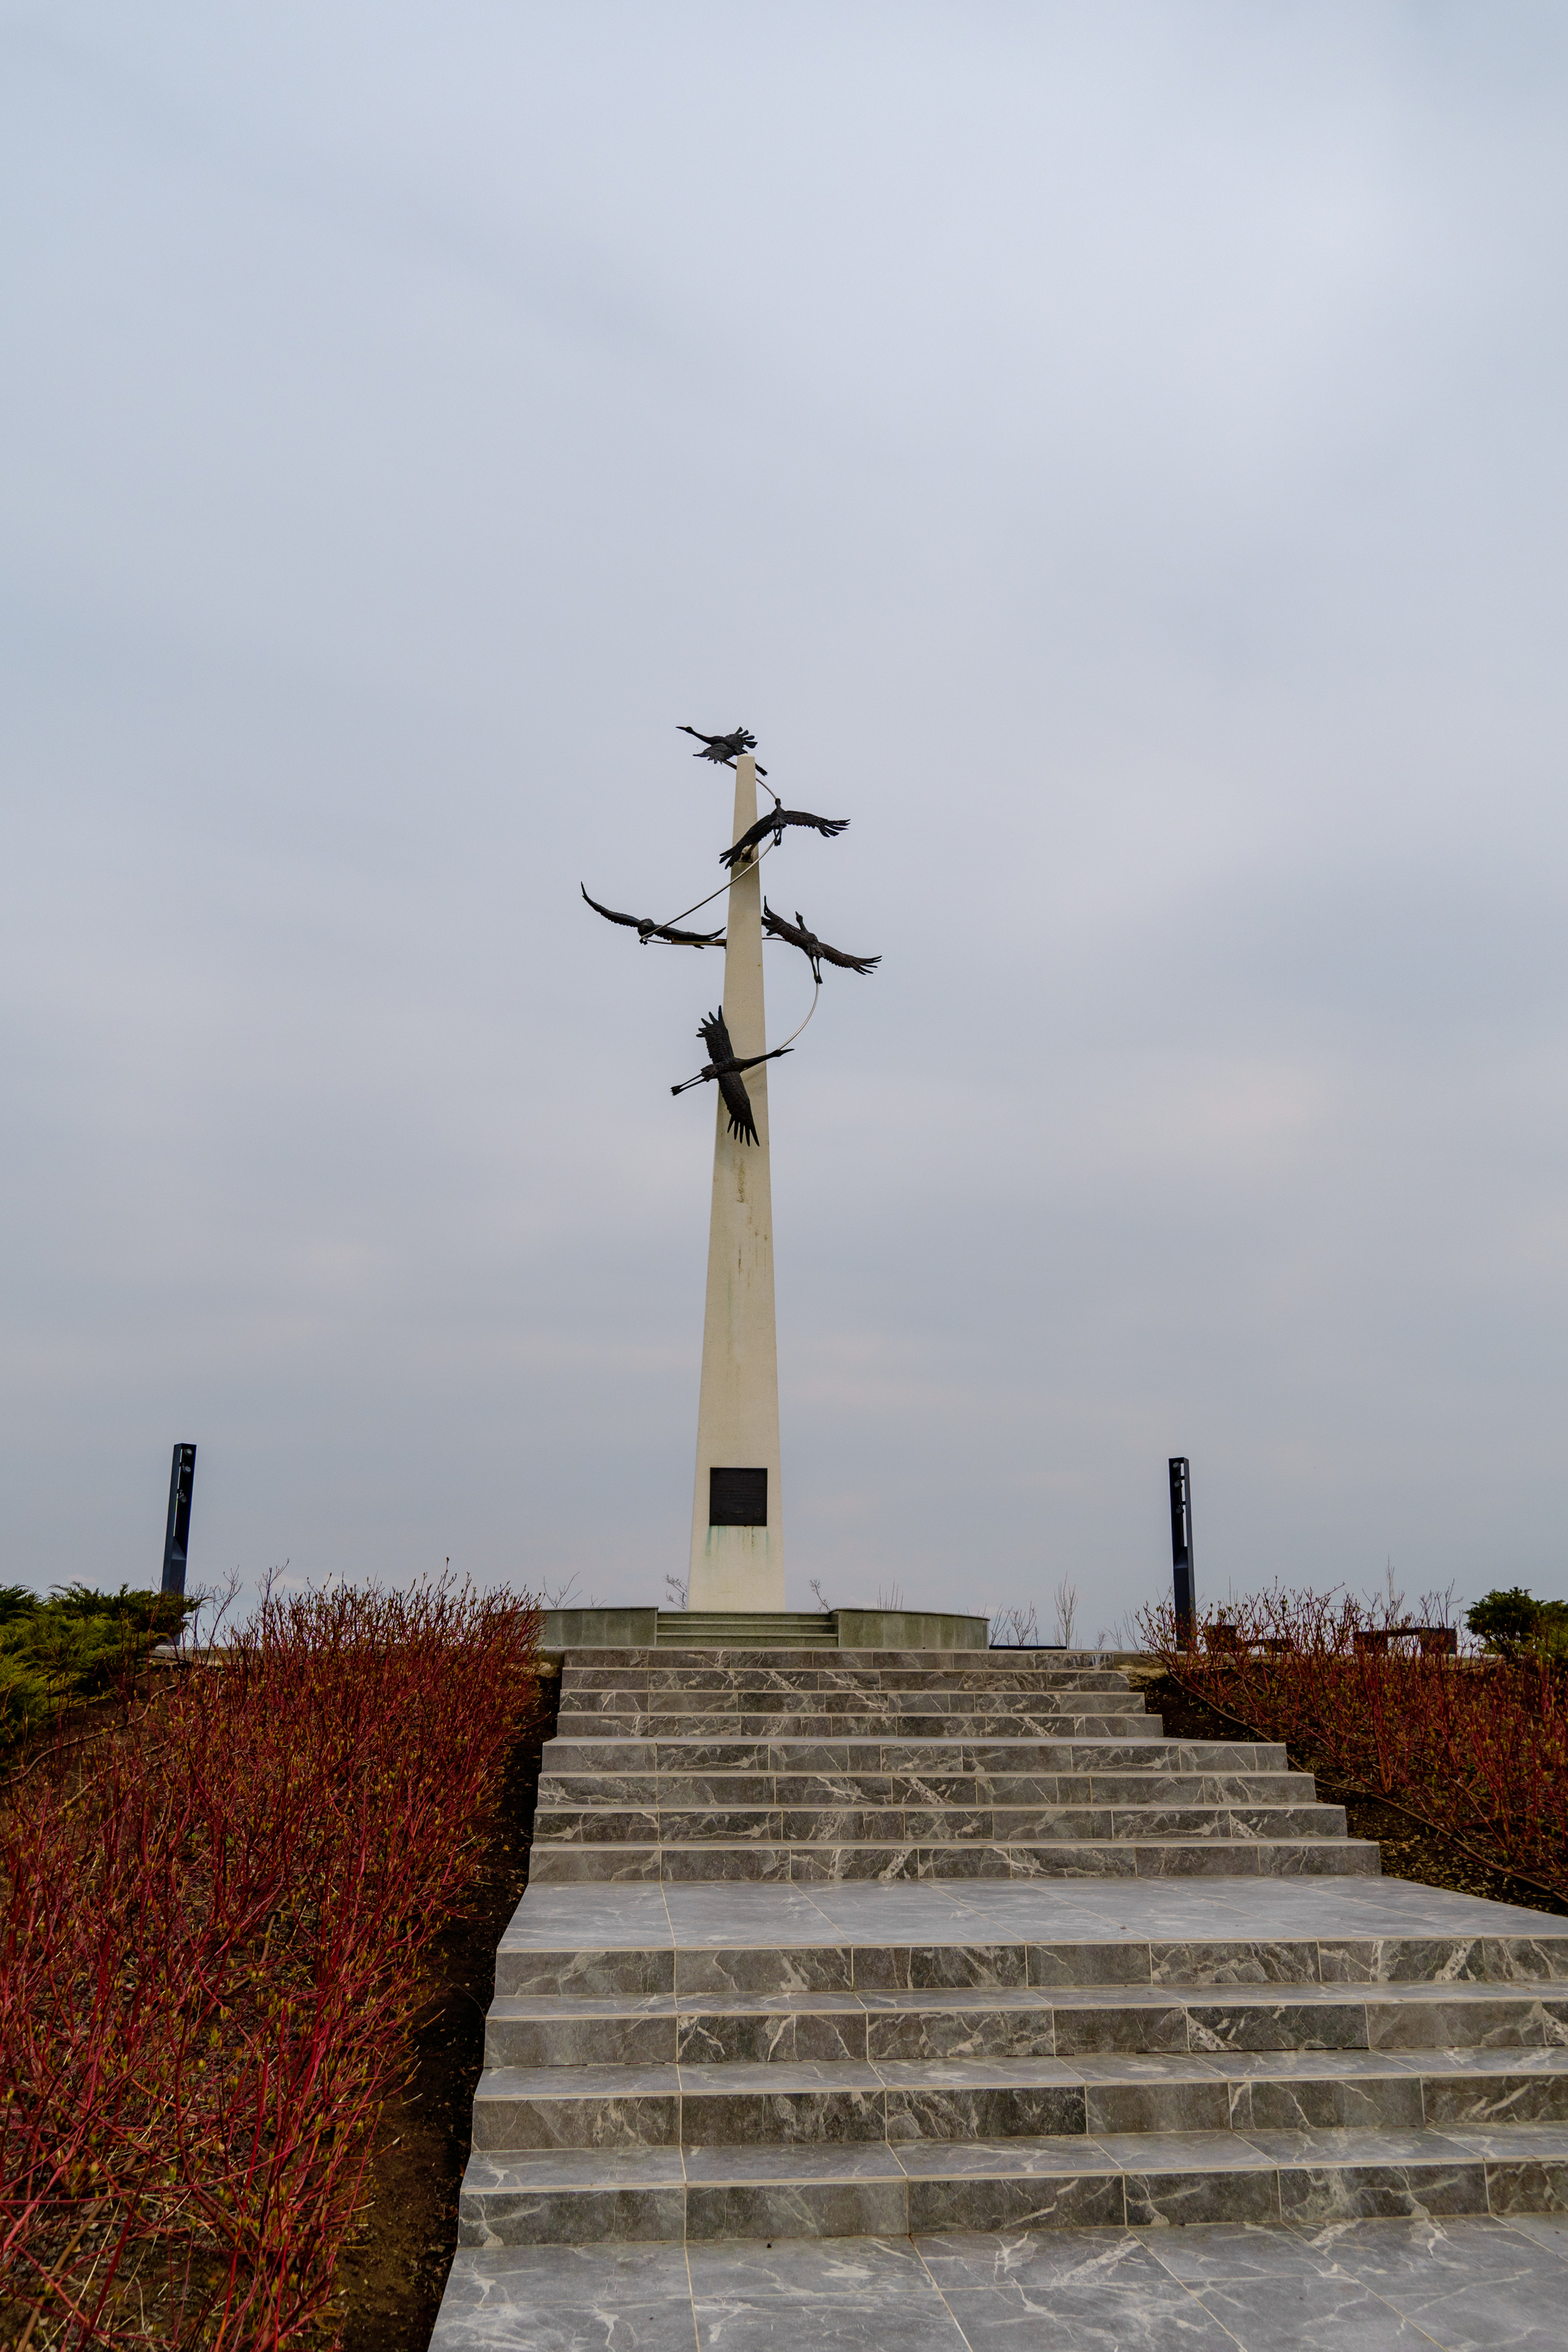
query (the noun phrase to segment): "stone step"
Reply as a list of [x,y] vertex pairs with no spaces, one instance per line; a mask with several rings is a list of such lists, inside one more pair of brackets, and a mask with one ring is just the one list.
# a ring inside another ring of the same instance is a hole
[[[1414,1983],[1357,1988],[1304,1980],[1297,1984],[955,1988],[590,1996],[531,1993],[496,1996],[487,2025],[486,2065],[571,2072],[584,2064],[631,2067],[681,2064],[826,2063],[946,2064],[1047,2060],[1067,2064],[1074,2078],[1156,2080],[1244,2078],[1268,2067],[1324,2076],[1432,2065],[1480,2079],[1493,2070],[1568,2079],[1568,1981],[1517,1987]],[[1558,2113],[1527,2107],[1515,2121]]]
[[839,1634],[835,1612],[660,1612],[657,1615],[655,1638],[658,1648],[690,1656],[694,1645],[700,1654],[711,1649],[781,1648],[787,1653],[838,1648]]
[[1144,1716],[1146,1711],[1140,1696],[1122,1687],[1096,1690],[1047,1690],[985,1687],[963,1689],[859,1689],[826,1683],[816,1688],[781,1687],[761,1683],[752,1686],[693,1687],[688,1683],[651,1688],[618,1682],[593,1687],[583,1677],[563,1678],[562,1704],[580,1712],[624,1713],[656,1712],[696,1715],[812,1712],[851,1717],[861,1714],[949,1717],[1010,1712]]
[[1160,1741],[1163,1729],[1158,1718],[1150,1716],[1060,1715],[1047,1711],[999,1711],[966,1715],[779,1713],[764,1709],[750,1715],[699,1714],[689,1711],[616,1712],[585,1711],[563,1704],[558,1719],[559,1737],[577,1739],[602,1735],[619,1740],[633,1738],[662,1740],[681,1737],[732,1741],[760,1738],[830,1741],[836,1739],[977,1742],[1003,1739],[1104,1739]]
[[1039,1672],[982,1664],[952,1669],[939,1675],[912,1668],[867,1667],[836,1659],[805,1666],[782,1668],[761,1663],[742,1667],[719,1663],[702,1665],[651,1664],[637,1667],[576,1663],[570,1653],[563,1667],[563,1687],[588,1692],[616,1690],[700,1692],[771,1689],[787,1692],[833,1691],[907,1694],[1022,1691],[1042,1696],[1085,1691],[1131,1696],[1125,1675],[1116,1671],[1082,1668]]
[[792,2061],[489,2067],[479,2080],[473,2114],[473,2147],[491,2155],[563,2147],[820,2146],[826,2143],[986,2140],[1201,2130],[1496,2128],[1510,2122],[1557,2122],[1568,2117],[1568,2055],[1559,2052],[1510,2053],[1514,2063],[1482,2076],[1432,2052],[1403,2063],[1390,2053],[1323,2053],[1289,2065],[1268,2056],[1205,2071],[1194,2059],[1138,2062],[1126,2054],[1073,2064],[1055,2059]]
[[531,1854],[531,1883],[541,1885],[601,1881],[768,1881],[803,1885],[858,1881],[1092,1878],[1375,1874],[1381,1867],[1378,1846],[1331,1834],[1273,1839],[1261,1836],[1089,1842],[1053,1841],[998,1844],[979,1839],[945,1842],[831,1843],[720,1840],[637,1844],[536,1840]]
[[[1082,1670],[1116,1675],[1120,1673],[1107,1654],[1095,1652],[1024,1651],[1007,1647],[1000,1649],[858,1649],[838,1653],[843,1664],[854,1671],[906,1670],[936,1678],[952,1670],[984,1670],[989,1663],[1028,1670],[1037,1658],[1040,1673]],[[566,1647],[562,1655],[568,1665],[650,1669],[650,1655],[660,1670],[685,1664],[699,1672],[727,1662],[710,1642],[694,1640],[691,1643],[661,1645],[654,1654],[644,1644]],[[750,1637],[751,1629],[781,1622],[758,1612],[738,1612],[731,1622],[748,1637],[738,1641],[732,1663],[749,1671],[762,1664],[785,1670],[795,1664],[812,1670],[823,1663],[815,1634],[805,1644],[783,1640],[760,1646]],[[668,1612],[660,1612],[668,1625],[673,1622]]]
[[[1554,2003],[1568,1975],[1568,1922],[1401,1882],[1363,1877],[1313,1883],[1278,1877],[1240,1882],[1207,1878],[1168,1886],[1154,1879],[944,1886],[931,1883],[823,1887],[805,1894],[785,1885],[531,1888],[497,1949],[496,1995],[543,1995],[612,2000],[679,1994],[682,2002],[741,1996],[764,2007],[782,1995],[839,1994],[963,2000],[1023,1990],[1046,1998],[1111,2001],[1163,1996],[1168,1988],[1212,1990],[1219,1999],[1288,1991],[1289,1998],[1381,1998],[1384,1987],[1414,1988],[1423,1999],[1474,2000],[1477,1988]],[[1554,2011],[1528,2039],[1568,2045],[1568,2021]]]
[[1028,2230],[1207,2222],[1315,2226],[1353,2218],[1526,2212],[1568,2210],[1568,2127],[1552,2123],[1450,2129],[1334,2128],[1012,2137],[959,2142],[850,2140],[824,2145],[557,2149],[471,2156],[459,2199],[459,2241],[464,2246],[725,2237],[898,2236],[956,2230]]
[[1030,1737],[1004,1739],[956,1740],[755,1738],[727,1739],[689,1735],[669,1738],[556,1735],[544,1748],[542,1762],[545,1772],[750,1771],[798,1775],[829,1772],[981,1774],[1135,1772],[1141,1774],[1287,1772],[1287,1751],[1284,1745],[1169,1740],[1160,1736],[1157,1718],[1146,1718],[1154,1730],[1147,1738],[1131,1727],[1111,1738],[1081,1740]]
[[607,1804],[625,1806],[769,1806],[792,1809],[831,1806],[946,1805],[994,1807],[1150,1804],[1209,1805],[1315,1802],[1315,1782],[1307,1773],[1047,1772],[964,1773],[948,1770],[902,1773],[852,1769],[836,1773],[806,1772],[605,1770],[594,1760],[571,1770],[553,1769],[548,1747],[537,1792],[539,1806]]
[[542,1801],[535,1814],[535,1848],[551,1842],[637,1844],[692,1843],[700,1841],[903,1845],[974,1839],[1010,1846],[1048,1842],[1091,1843],[1104,1841],[1344,1838],[1347,1821],[1342,1807],[1310,1801],[1296,1805],[1266,1804],[1182,1805],[1162,1802],[1071,1806],[932,1804],[877,1806],[838,1803],[774,1806],[662,1803],[656,1807],[627,1807],[607,1799],[589,1804]]

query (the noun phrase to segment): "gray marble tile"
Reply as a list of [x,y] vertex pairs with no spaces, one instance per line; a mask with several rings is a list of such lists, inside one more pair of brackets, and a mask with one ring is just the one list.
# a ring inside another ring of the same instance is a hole
[[1303,2227],[1338,2220],[1450,2214],[1482,2214],[1488,2210],[1488,2175],[1485,2166],[1457,2161],[1450,2163],[1301,2165],[1282,2168],[1279,2175],[1281,2218]]
[[1140,1941],[1030,1945],[1027,1955],[1028,1983],[1040,1988],[1097,1984],[1149,1984],[1152,1979],[1151,1948]]
[[[806,2339],[816,2352],[887,2352],[889,2315],[873,2302],[858,2296],[847,2299],[814,2298],[807,2320],[799,2303],[782,2297],[744,2300],[699,2301],[695,2305],[698,2352],[798,2352]],[[928,2297],[902,2296],[897,2307],[897,2341],[901,2352],[964,2352],[964,2337],[941,2298],[932,2292]]]
[[867,2055],[876,2063],[953,2059],[1016,2057],[1047,2060],[1054,2056],[1054,2024],[1050,2010],[1031,2004],[1014,2007],[930,2008],[870,2011],[866,2021]]
[[[673,1956],[677,1991],[682,1999],[714,1993],[832,1990],[851,1990],[855,1955],[842,1947],[799,1944],[792,1946],[695,1949],[682,1948]],[[823,1923],[816,1921],[816,1932],[821,1935]]]
[[1086,2091],[1086,2129],[1094,2136],[1226,2130],[1232,2127],[1231,2095],[1227,2085],[1219,2078],[1089,2084]]
[[492,2190],[557,2186],[620,2186],[678,2185],[686,2178],[681,2149],[675,2146],[618,2149],[610,2147],[471,2153],[463,2178],[463,2190],[488,2193]]
[[1404,2049],[1480,2046],[1494,2048],[1561,2046],[1568,2042],[1568,2002],[1541,2000],[1521,1994],[1492,1994],[1478,1988],[1476,1997],[1389,2000],[1369,1996],[1366,2004],[1368,2043],[1375,2049]]
[[690,2294],[687,2255],[679,2241],[583,2245],[537,2245],[465,2251],[455,2258],[443,2300],[443,2309],[461,2310],[504,2304],[522,2311],[553,2301],[595,2305]]
[[[1491,2071],[1447,2071],[1446,2053],[1444,2071],[1422,2077],[1426,2122],[1450,2132],[1525,2123],[1568,2123],[1568,2072],[1535,2072],[1514,2065]],[[1485,2056],[1521,2058],[1539,2053],[1486,2053]]]
[[1186,2009],[1191,2049],[1208,2052],[1246,2051],[1365,2049],[1368,2045],[1367,2012],[1360,2001],[1299,2001],[1282,2000],[1261,2002],[1194,2002]]
[[1063,2228],[1041,2231],[938,2231],[921,2235],[913,2242],[930,2273],[942,2289],[980,2290],[1015,2284],[1036,2293],[1058,2286],[1105,2284],[1163,2284],[1167,2276],[1147,2244],[1148,2233],[1103,2229],[1078,2230]]
[[668,1949],[631,1950],[591,1948],[574,1951],[510,1950],[504,1946],[497,1952],[496,1990],[502,1993],[542,1992],[608,1997],[620,1993],[639,1995],[674,1990],[674,1954]]
[[1489,2159],[1485,2165],[1487,2190],[1490,2210],[1496,2216],[1568,2212],[1568,2166],[1561,2162],[1525,2158],[1510,2160]]
[[571,2189],[551,2188],[492,2192],[475,2200],[465,2190],[459,2195],[459,2246],[464,2249],[514,2243],[652,2241],[679,2241],[685,2224],[688,2191],[683,2188],[585,2188]]
[[1108,2000],[1104,2005],[1089,2008],[1058,2006],[1053,2012],[1056,2054],[1063,2057],[1121,2051],[1143,2053],[1159,2052],[1185,2054],[1190,2044],[1187,2010],[1174,2003],[1113,2005]]
[[1568,2214],[1546,2215],[1510,2214],[1503,2225],[1510,2231],[1528,2236],[1532,2242],[1563,2262],[1568,2262]]
[[1267,2170],[1277,2159],[1248,2139],[1225,2129],[1216,2131],[1107,2133],[1097,2135],[1095,2143],[1109,2162],[1121,2168],[1152,2171]]
[[778,2147],[842,2141],[883,2141],[886,2133],[885,2095],[880,2090],[784,2091],[770,2088],[749,2094],[731,2093],[711,2095],[686,2092],[682,2096],[680,2126],[686,2147],[751,2146],[762,2141]]
[[1077,2136],[1085,2130],[1085,2095],[1081,2087],[1069,2085],[996,2085],[957,2088],[887,2089],[885,2103],[885,2126],[889,2142],[897,2146],[914,2140],[953,2142],[1016,2136]]
[[492,2013],[487,2022],[485,2047],[487,2067],[577,2067],[598,2063],[637,2067],[674,2061],[679,2056],[677,2021],[674,2014],[508,2019]]
[[1195,2170],[1128,2171],[1124,2177],[1126,2219],[1130,2226],[1169,2224],[1184,2226],[1222,2221],[1275,2222],[1281,2217],[1279,2177],[1270,2167],[1251,2170],[1207,2165]]
[[[794,2013],[764,2011],[742,2015],[703,2014],[682,2016],[679,2022],[679,2057],[684,2067],[726,2063],[791,2062],[797,2056],[797,2019]],[[864,2019],[859,2021],[860,2051],[852,2053],[846,2040],[839,2054],[864,2058]]]
[[515,2352],[524,2344],[530,2352],[693,2352],[693,2315],[689,2296],[651,2298],[638,2304],[556,2305],[542,2310],[517,2309],[500,2300],[474,2308],[442,2308],[430,2340],[431,2352]]
[[1189,1940],[1154,1944],[1150,1952],[1151,1980],[1157,1985],[1213,1986],[1306,1983],[1318,1979],[1318,1947],[1312,1940],[1274,1941],[1259,1938],[1231,1941],[1195,1942]]
[[773,2143],[692,2146],[683,2151],[685,2176],[689,2183],[707,2187],[774,2183],[898,2180],[905,2176],[892,2149],[880,2139],[793,2146]]
[[1524,2157],[1539,2161],[1568,2161],[1568,2126],[1555,2122],[1529,2122],[1495,2130],[1468,2128],[1448,2130],[1444,2136],[1451,2144],[1489,2159],[1505,2160]]
[[1441,2344],[1447,2352],[1560,2352],[1565,2337],[1562,2268],[1546,2258],[1542,2266],[1557,2272],[1558,2276],[1524,2273],[1513,2278],[1490,2277],[1484,2283],[1454,2284],[1438,2292],[1400,2285],[1383,2289],[1385,2299],[1421,2332],[1421,2338]]
[[851,2237],[797,2241],[714,2240],[691,2246],[689,2258],[691,2290],[698,2301],[752,2300],[757,2297],[803,2299],[932,2293],[932,2281],[913,2242],[906,2238]]
[[1075,2136],[1029,2137],[1015,2135],[985,2141],[915,2141],[889,2146],[905,2175],[931,2181],[957,2180],[995,2172],[1027,2178],[1110,2172],[1113,2168],[1098,2145]]
[[1348,2277],[1392,2294],[1402,2282],[1439,2287],[1514,2273],[1537,2263],[1541,2250],[1528,2234],[1531,2224],[1480,2216],[1346,2221],[1302,2232],[1302,2242],[1327,2274]]
[[1022,1946],[987,1946],[953,1940],[921,1945],[857,1948],[854,1956],[854,1983],[857,1990],[865,1993],[899,1990],[927,1990],[1025,1987],[1026,1952]]
[[1218,2322],[1180,2285],[1166,2284],[1065,2285],[1035,2293],[1017,2284],[987,2290],[954,2289],[946,2299],[972,2352],[1236,2352],[1235,2341]]
[[1121,2229],[1125,2218],[1125,2196],[1121,2176],[1104,2173],[1076,2173],[1039,2168],[1008,2175],[979,2169],[970,2173],[949,2172],[939,2178],[911,2176],[908,2183],[908,2229],[916,2236],[938,2230],[1020,2231]]
[[1293,2130],[1260,2128],[1238,2136],[1279,2165],[1352,2162],[1414,2164],[1455,2162],[1479,2154],[1473,2139],[1423,2130],[1372,2129],[1340,2129],[1329,2127]]
[[1230,2084],[1231,2128],[1255,2136],[1259,2131],[1301,2132],[1327,2128],[1415,2131],[1436,2121],[1424,2102],[1422,2082],[1414,2074],[1387,2073],[1339,2076],[1255,2076]]
[[902,2236],[908,2233],[908,2185],[900,2179],[868,2179],[837,2181],[801,2180],[737,2184],[692,2184],[686,2192],[686,2231],[689,2242],[738,2238],[790,2239]]
[[1307,2235],[1276,2222],[1269,2224],[1241,2222],[1198,2225],[1180,2230],[1150,2230],[1140,2233],[1138,2242],[1146,2247],[1152,2259],[1172,2276],[1195,2287],[1230,2280],[1319,2276],[1327,2267]]
[[1201,2289],[1201,2305],[1246,2352],[1429,2352],[1431,2339],[1369,2289],[1347,2280],[1303,2274],[1238,2280]]

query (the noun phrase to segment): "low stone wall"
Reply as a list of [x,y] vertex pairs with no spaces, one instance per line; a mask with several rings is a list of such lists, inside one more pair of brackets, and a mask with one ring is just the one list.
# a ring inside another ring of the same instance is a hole
[[[654,1648],[661,1633],[667,1644],[689,1624],[693,1643],[713,1642],[723,1622],[733,1622],[733,1612],[669,1612],[652,1608],[606,1607],[546,1610],[540,1645],[546,1655],[559,1655],[570,1648]],[[985,1651],[988,1642],[988,1617],[952,1612],[844,1609],[817,1620],[800,1619],[801,1626],[820,1625],[824,1635],[835,1625],[840,1650]]]

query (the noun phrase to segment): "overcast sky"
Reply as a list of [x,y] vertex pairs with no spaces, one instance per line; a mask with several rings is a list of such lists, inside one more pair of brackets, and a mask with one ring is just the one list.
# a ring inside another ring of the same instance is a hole
[[[854,820],[838,842],[795,836],[770,868],[770,897],[882,970],[829,976],[811,1031],[770,1083],[789,1601],[1030,1603],[1070,1576],[1089,1637],[1170,1588],[1165,1457],[1192,1456],[1199,1594],[1285,1580],[1568,1592],[1568,14],[1510,0],[700,5],[8,4],[0,8],[3,899],[4,1580],[156,1581],[171,1444],[197,1441],[192,1578],[468,1573],[647,1602],[687,1555],[712,1136],[711,1096],[669,1097],[721,982],[718,958],[640,949],[577,898],[667,916],[718,880],[731,787],[674,728],[751,725],[786,800]],[[769,950],[772,1034],[806,1010],[803,960]]]

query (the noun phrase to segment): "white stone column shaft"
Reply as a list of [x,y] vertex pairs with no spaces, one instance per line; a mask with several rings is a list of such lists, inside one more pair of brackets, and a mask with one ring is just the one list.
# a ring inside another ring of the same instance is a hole
[[[689,1594],[690,1609],[780,1611],[784,1607],[780,1451],[769,1148],[767,1064],[744,1073],[759,1139],[754,1146],[731,1135],[721,1095],[718,1100]],[[722,1010],[736,1055],[765,1051],[760,873],[755,860],[734,871],[728,898]],[[715,1468],[766,1469],[766,1526],[710,1525],[710,1472]],[[744,753],[736,761],[732,842],[756,822],[757,798],[754,761]]]

